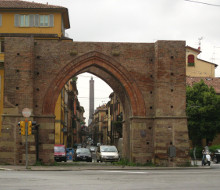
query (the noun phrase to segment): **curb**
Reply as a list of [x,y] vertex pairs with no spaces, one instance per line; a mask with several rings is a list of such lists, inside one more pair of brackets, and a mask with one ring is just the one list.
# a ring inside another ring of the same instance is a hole
[[100,167],[76,166],[70,166],[72,167],[64,166],[66,167],[52,166],[49,167],[45,166],[33,166],[28,169],[24,168],[26,167],[18,166],[11,166],[7,167],[0,167],[0,172],[1,170],[6,171],[74,171],[93,170],[179,170],[198,169],[211,169],[211,167],[210,166],[206,166],[188,167],[113,167],[115,166],[111,167],[107,166],[107,167],[104,166]]

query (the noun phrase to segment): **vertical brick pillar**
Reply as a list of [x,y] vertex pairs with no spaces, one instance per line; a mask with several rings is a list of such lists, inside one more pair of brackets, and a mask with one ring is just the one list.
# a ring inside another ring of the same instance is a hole
[[[0,139],[0,143],[1,147],[0,150],[1,154],[0,158],[1,162],[13,164],[20,164],[25,163],[25,158],[24,153],[25,145],[24,138],[19,135],[19,131],[18,129],[17,122],[25,119],[22,116],[22,109],[27,107],[33,110],[33,78],[34,70],[33,72],[34,64],[34,42],[33,38],[14,37],[12,38],[5,38],[5,60],[4,67],[5,71],[4,84],[4,106],[3,110],[2,131],[2,136]],[[34,146],[35,142],[34,137],[29,137],[29,151],[34,154],[29,155],[29,159],[35,160]]]
[[39,125],[39,140],[38,138],[39,144],[39,161],[40,161],[45,164],[53,163],[54,161],[54,151],[55,133],[55,117],[53,116],[42,116],[44,115],[35,118],[37,122]]
[[[155,93],[154,100],[154,111],[155,115],[154,124],[154,143],[155,163],[161,165],[179,165],[187,163],[189,160],[188,154],[189,146],[188,139],[187,120],[185,111],[186,95],[185,70],[185,42],[181,41],[158,41],[155,45],[155,60],[154,89]],[[176,158],[172,159],[172,163],[170,163],[168,155],[168,148],[171,142],[176,148]]]
[[23,38],[15,37],[13,38],[6,38],[5,41],[5,81],[4,98],[5,96],[4,103],[4,108],[12,107],[16,107],[19,109],[19,113],[21,113],[22,109],[26,107],[33,110],[33,91],[34,85],[33,87],[34,73],[34,38]]
[[146,117],[133,117],[132,119],[131,117],[130,136],[131,149],[130,154],[130,161],[134,162],[135,163],[139,163],[144,164],[152,162],[153,152],[153,142],[152,133],[153,135],[152,128],[152,124],[153,120],[149,118],[148,120]]
[[123,139],[122,154],[124,159],[130,160],[130,122],[129,120],[125,120],[123,124]]

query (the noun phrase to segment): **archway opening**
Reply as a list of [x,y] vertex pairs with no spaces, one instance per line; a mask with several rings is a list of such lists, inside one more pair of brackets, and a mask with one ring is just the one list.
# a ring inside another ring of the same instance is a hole
[[[49,87],[45,96],[43,107],[43,114],[47,115],[55,113],[56,103],[60,96],[62,97],[62,89],[69,83],[73,82],[77,77],[79,75],[83,73],[90,73],[106,82],[111,87],[114,92],[114,97],[112,97],[112,107],[107,108],[106,113],[109,113],[105,116],[113,118],[103,127],[98,126],[98,135],[95,137],[93,132],[93,138],[95,138],[95,143],[112,144],[118,146],[119,139],[123,139],[123,149],[122,146],[120,152],[123,158],[130,159],[131,157],[131,152],[130,135],[131,117],[136,116],[145,115],[145,107],[143,98],[138,88],[125,68],[113,60],[109,60],[105,55],[95,52],[91,52],[86,55],[84,55],[86,59],[80,58],[70,61],[64,68],[62,68]],[[62,143],[66,142],[66,146],[73,146],[78,143],[82,144],[92,135],[81,134],[85,131],[80,130],[81,135],[78,139],[74,140],[73,135],[68,135],[68,128],[64,127],[61,132],[67,134],[63,136]],[[72,118],[70,131],[74,135],[74,123],[78,118]],[[84,119],[80,119],[79,122],[82,129],[86,123]],[[80,104],[75,103],[76,110],[84,110]],[[66,119],[64,114],[64,125]],[[55,123],[60,120],[56,118]],[[55,140],[57,135],[55,131]],[[65,111],[65,105],[64,107],[64,113]],[[62,100],[60,100],[61,104]],[[55,128],[56,130],[56,123]]]
[[[117,79],[109,73],[94,66],[83,70],[80,75],[73,76],[65,83],[57,100],[54,115],[55,113],[55,144],[63,144],[67,147],[74,147],[75,149],[79,146],[85,147],[96,146],[99,144],[115,145],[118,149],[122,158],[125,154],[122,147],[123,136],[125,136],[125,142],[129,141],[128,129],[127,131],[125,126],[128,126],[129,120],[131,113],[129,100],[123,87]],[[92,89],[93,87],[93,95],[91,94]],[[126,132],[126,136],[122,134]],[[111,87],[108,84],[110,83]]]

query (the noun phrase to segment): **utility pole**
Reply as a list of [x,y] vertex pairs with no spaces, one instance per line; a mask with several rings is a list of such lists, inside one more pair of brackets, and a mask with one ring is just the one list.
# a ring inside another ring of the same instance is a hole
[[26,156],[26,169],[28,169],[28,121],[26,117],[25,120],[25,134],[26,148],[25,147],[26,152],[25,150],[26,154],[25,153]]
[[32,127],[36,125],[36,121],[28,121],[28,119],[31,115],[31,110],[29,108],[25,108],[22,110],[22,114],[25,119],[25,121],[22,121],[18,122],[19,130],[20,132],[19,133],[23,136],[25,136],[25,142],[26,140],[25,147],[25,153],[26,165],[26,169],[28,169],[28,135],[32,135]]

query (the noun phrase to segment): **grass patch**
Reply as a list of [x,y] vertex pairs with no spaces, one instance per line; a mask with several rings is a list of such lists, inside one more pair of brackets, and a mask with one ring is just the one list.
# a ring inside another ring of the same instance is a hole
[[126,166],[134,166],[132,167],[139,166],[139,167],[144,166],[155,167],[155,166],[152,162],[144,163],[146,164],[136,163],[130,162],[126,159],[122,159],[118,162],[113,163],[113,165]]
[[191,161],[180,164],[176,165],[179,167],[189,167],[194,166],[190,164],[192,163],[190,162]]

